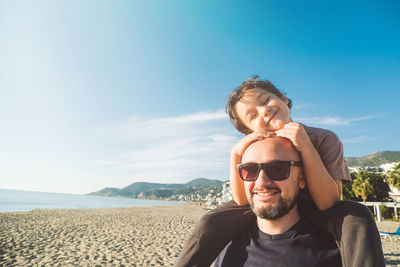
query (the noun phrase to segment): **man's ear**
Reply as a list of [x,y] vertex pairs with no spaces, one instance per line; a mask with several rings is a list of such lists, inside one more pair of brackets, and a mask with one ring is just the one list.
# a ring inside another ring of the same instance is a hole
[[304,177],[303,172],[301,172],[299,178],[299,187],[300,189],[304,189],[306,187],[306,183]]

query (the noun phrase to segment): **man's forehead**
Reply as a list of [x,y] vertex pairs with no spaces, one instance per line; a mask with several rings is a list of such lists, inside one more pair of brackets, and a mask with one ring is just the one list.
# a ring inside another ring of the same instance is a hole
[[300,156],[293,146],[290,140],[280,137],[270,137],[250,144],[249,146],[245,151],[242,158],[242,162],[265,162],[271,160],[300,160]]

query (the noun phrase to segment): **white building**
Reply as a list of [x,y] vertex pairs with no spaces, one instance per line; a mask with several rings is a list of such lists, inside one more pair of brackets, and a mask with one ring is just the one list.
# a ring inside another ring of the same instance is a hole
[[[394,188],[393,187],[389,185],[391,190],[389,193],[389,195],[394,201],[399,202],[400,202],[400,192],[398,189]],[[400,163],[400,162],[391,162],[393,163],[388,163],[380,165],[380,169],[381,167],[383,170],[383,172],[387,173],[387,172],[392,170],[396,165]]]
[[390,190],[389,195],[394,201],[399,202],[400,202],[400,191],[396,188],[390,187],[391,191]]
[[231,183],[227,182],[223,184],[222,194],[221,199],[221,203],[223,203],[227,202],[231,200],[233,200],[232,194],[231,191],[230,184]]
[[399,162],[391,162],[393,163],[388,163],[380,165],[380,169],[381,167],[385,173],[386,172],[393,169]]
[[[391,192],[390,190],[389,195],[394,201],[399,202],[400,202],[400,191],[396,188],[392,188],[394,187],[390,186]],[[394,163],[389,163],[383,164],[380,166],[383,170],[384,168],[384,172],[387,173],[387,171],[391,171],[396,165],[400,163],[400,162],[392,162]]]
[[357,171],[361,168],[359,167],[348,167],[349,170],[355,172],[359,172]]
[[[391,170],[398,164],[400,163],[400,162],[393,162],[391,163],[387,163],[383,164],[378,167],[370,167],[366,166],[354,167],[349,167],[349,170],[356,172],[358,172],[359,169],[361,169],[369,171],[377,171],[381,172],[386,173]],[[389,196],[395,201],[400,202],[400,191],[397,189],[389,185],[391,191],[389,192]]]

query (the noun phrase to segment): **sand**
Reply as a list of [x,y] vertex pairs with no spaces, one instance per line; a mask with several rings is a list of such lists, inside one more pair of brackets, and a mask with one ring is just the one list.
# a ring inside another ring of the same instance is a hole
[[[35,210],[30,212],[0,213],[0,266],[160,266],[173,266],[179,254],[185,239],[197,220],[206,212],[201,207],[188,205],[178,205],[180,206],[145,207],[110,209],[74,210]],[[400,241],[395,242],[383,240],[383,247],[387,266],[400,266]],[[378,223],[379,228],[385,231],[395,231],[398,225],[394,223]]]
[[[395,241],[391,241],[387,238],[388,239],[382,239],[382,245],[385,258],[386,267],[387,266],[395,266],[400,267],[400,242],[399,240]],[[378,228],[380,231],[389,232],[395,232],[396,230],[400,225],[399,223],[389,222],[380,222],[382,223],[377,223]]]

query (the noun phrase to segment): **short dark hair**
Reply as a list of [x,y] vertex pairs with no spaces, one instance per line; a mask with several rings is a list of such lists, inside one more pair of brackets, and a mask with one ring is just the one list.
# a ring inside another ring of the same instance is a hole
[[252,89],[258,88],[264,90],[273,94],[277,96],[283,100],[285,97],[288,101],[287,106],[288,104],[289,110],[292,106],[292,100],[291,100],[285,96],[285,93],[275,87],[270,81],[266,80],[260,80],[258,75],[255,75],[244,82],[230,94],[226,108],[226,113],[228,114],[231,121],[236,129],[241,132],[247,135],[248,134],[252,133],[252,131],[246,127],[240,119],[236,112],[235,107],[236,103],[240,101],[244,94],[246,92]]

